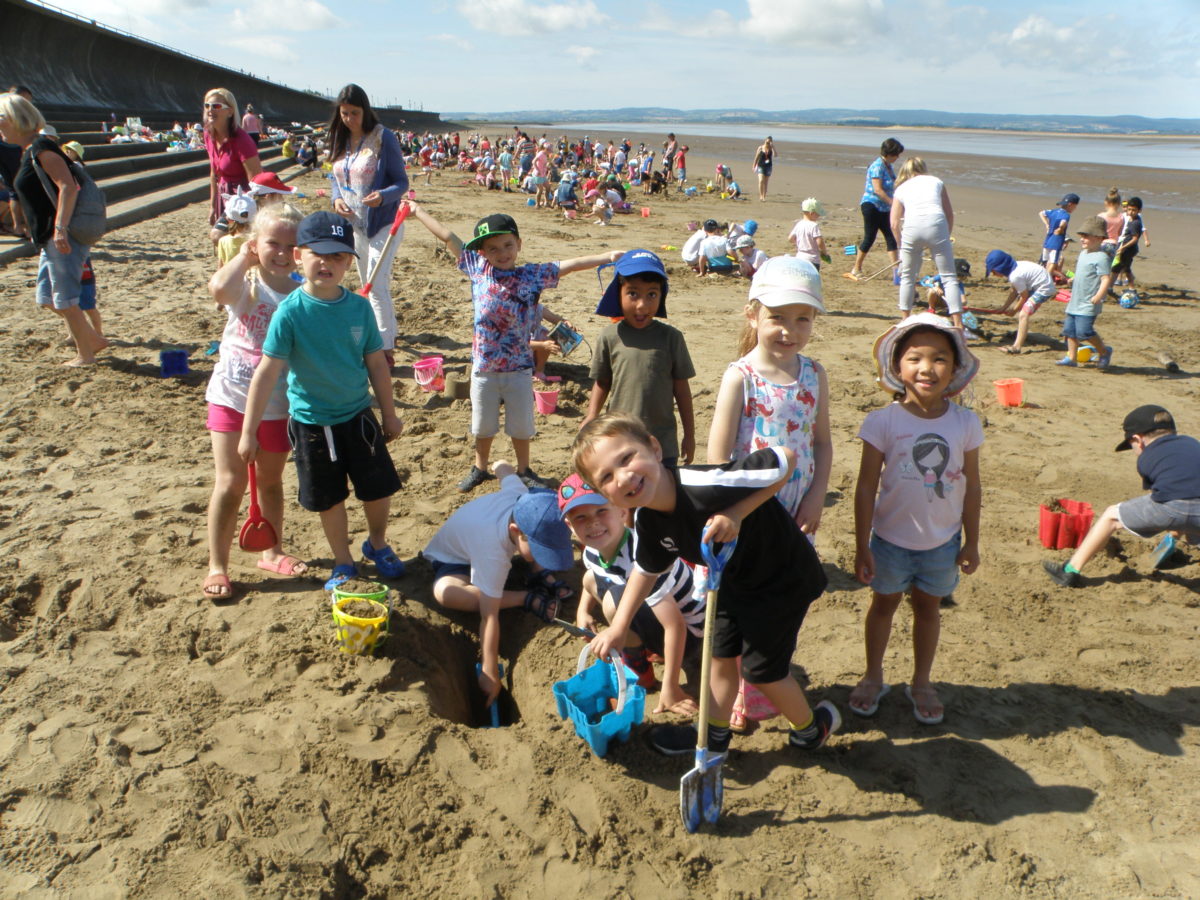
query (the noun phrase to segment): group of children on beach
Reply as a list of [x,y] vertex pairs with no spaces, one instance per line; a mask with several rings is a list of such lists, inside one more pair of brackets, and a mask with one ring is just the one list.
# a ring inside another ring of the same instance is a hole
[[[553,623],[575,591],[559,576],[573,565],[572,536],[582,545],[585,576],[574,624],[596,633],[598,610],[609,623],[590,642],[602,659],[617,651],[645,684],[654,684],[653,656],[663,661],[662,691],[656,711],[692,715],[697,707],[682,687],[682,660],[701,638],[704,607],[701,543],[737,543],[723,576],[714,637],[708,747],[722,753],[748,716],[786,716],[792,746],[818,748],[841,725],[838,709],[827,701],[811,709],[789,669],[801,622],[827,581],[812,541],[820,524],[832,460],[827,376],[804,352],[824,304],[820,273],[810,260],[788,255],[764,261],[751,278],[738,357],[721,378],[704,465],[691,465],[697,447],[690,380],[695,374],[683,334],[666,323],[669,280],[659,256],[647,250],[598,254],[557,262],[520,264],[520,228],[508,214],[485,215],[466,242],[411,200],[410,214],[448,247],[471,282],[474,317],[471,387],[474,464],[458,486],[464,493],[495,477],[500,488],[457,509],[421,552],[434,573],[433,594],[440,605],[480,614],[481,687],[490,704],[499,693],[499,611],[519,607]],[[210,572],[203,589],[212,600],[233,596],[226,567],[248,463],[255,465],[266,514],[282,535],[282,470],[289,446],[296,459],[301,507],[318,513],[334,558],[329,591],[356,575],[344,506],[352,483],[369,525],[360,553],[382,578],[400,577],[405,566],[387,542],[389,503],[401,485],[386,445],[402,432],[378,329],[368,302],[341,285],[356,252],[350,222],[329,211],[306,216],[284,201],[261,208],[245,243],[212,280],[212,294],[230,317],[207,397],[217,475],[210,511]],[[940,630],[940,604],[979,563],[981,421],[954,400],[980,368],[961,328],[930,312],[906,317],[877,339],[873,351],[878,381],[894,402],[868,414],[859,431],[863,454],[855,497],[855,577],[873,590],[865,624],[866,666],[848,701],[851,713],[871,717],[889,690],[882,664],[896,610],[907,594],[914,613],[914,671],[905,692],[919,723],[939,724],[945,711],[930,678]],[[558,321],[539,301],[567,273],[610,265],[616,270],[595,311],[614,320],[597,339],[588,409],[573,448],[574,472],[553,490],[530,468],[534,360],[530,342],[541,321]],[[1167,528],[1200,532],[1200,443],[1177,435],[1168,416],[1126,422],[1126,443],[1140,453],[1139,470],[1154,491],[1133,515],[1120,508],[1096,524],[1111,534],[1118,521],[1140,535]],[[690,726],[658,725],[650,742],[664,753],[691,753],[696,741]],[[276,546],[262,553],[260,568],[297,576],[308,567]],[[502,407],[517,464],[490,463]],[[1081,258],[1075,284],[1089,294],[1109,276]],[[515,589],[509,583],[511,561],[518,553],[530,564],[528,581]],[[1073,559],[1054,579],[1074,585],[1085,558]],[[1096,255],[1101,238],[1084,227],[1085,255]],[[1002,271],[1013,261],[989,257],[989,270]],[[804,209],[814,223],[821,210],[815,200]],[[1074,329],[1079,340],[1090,336],[1085,320]]]

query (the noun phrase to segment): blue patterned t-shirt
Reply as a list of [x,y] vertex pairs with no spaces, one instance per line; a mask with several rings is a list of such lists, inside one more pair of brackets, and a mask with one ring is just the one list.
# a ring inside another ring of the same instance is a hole
[[546,289],[557,286],[559,278],[559,263],[526,264],[511,270],[497,270],[479,253],[463,249],[457,267],[471,279],[474,314],[473,356],[475,372],[511,372],[533,367],[534,361],[529,345],[530,337],[537,325],[540,294]]
[[891,166],[880,157],[871,163],[866,172],[864,193],[859,203],[871,203],[878,209],[885,212],[890,210],[890,205],[875,192],[873,179],[880,179],[883,190],[890,196],[894,196],[895,175]]

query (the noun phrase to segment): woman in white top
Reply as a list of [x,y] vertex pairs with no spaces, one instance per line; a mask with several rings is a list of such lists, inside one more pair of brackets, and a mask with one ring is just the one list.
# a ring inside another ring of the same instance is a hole
[[897,176],[890,216],[891,231],[900,237],[900,271],[899,308],[905,317],[913,313],[915,288],[924,250],[929,249],[943,286],[947,305],[956,326],[962,327],[962,292],[956,271],[950,234],[953,228],[954,214],[949,195],[942,180],[928,174],[926,165],[920,157],[911,157],[902,166]]

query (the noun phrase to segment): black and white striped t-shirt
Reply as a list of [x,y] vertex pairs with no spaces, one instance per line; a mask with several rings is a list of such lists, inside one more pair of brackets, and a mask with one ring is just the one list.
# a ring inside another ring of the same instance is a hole
[[[705,600],[702,592],[697,598],[693,596],[694,580],[692,570],[683,560],[677,558],[669,569],[657,577],[652,591],[645,601],[652,608],[665,598],[671,598],[678,607],[688,629],[697,637],[702,637],[705,617]],[[597,589],[601,599],[607,593],[611,592],[615,601],[619,604],[629,573],[634,569],[631,534],[628,530],[613,560],[605,562],[595,548],[583,548],[583,562],[588,571],[592,573],[597,583]]]

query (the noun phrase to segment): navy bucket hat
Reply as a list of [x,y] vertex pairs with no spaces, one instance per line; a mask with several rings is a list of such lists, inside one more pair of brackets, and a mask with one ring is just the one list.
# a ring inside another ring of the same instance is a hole
[[620,300],[620,278],[649,274],[657,275],[663,279],[663,286],[660,304],[655,316],[665,318],[667,315],[666,300],[669,284],[669,280],[661,259],[651,251],[643,249],[637,249],[625,252],[616,263],[614,276],[604,293],[595,311],[597,315],[615,318],[623,316]]

